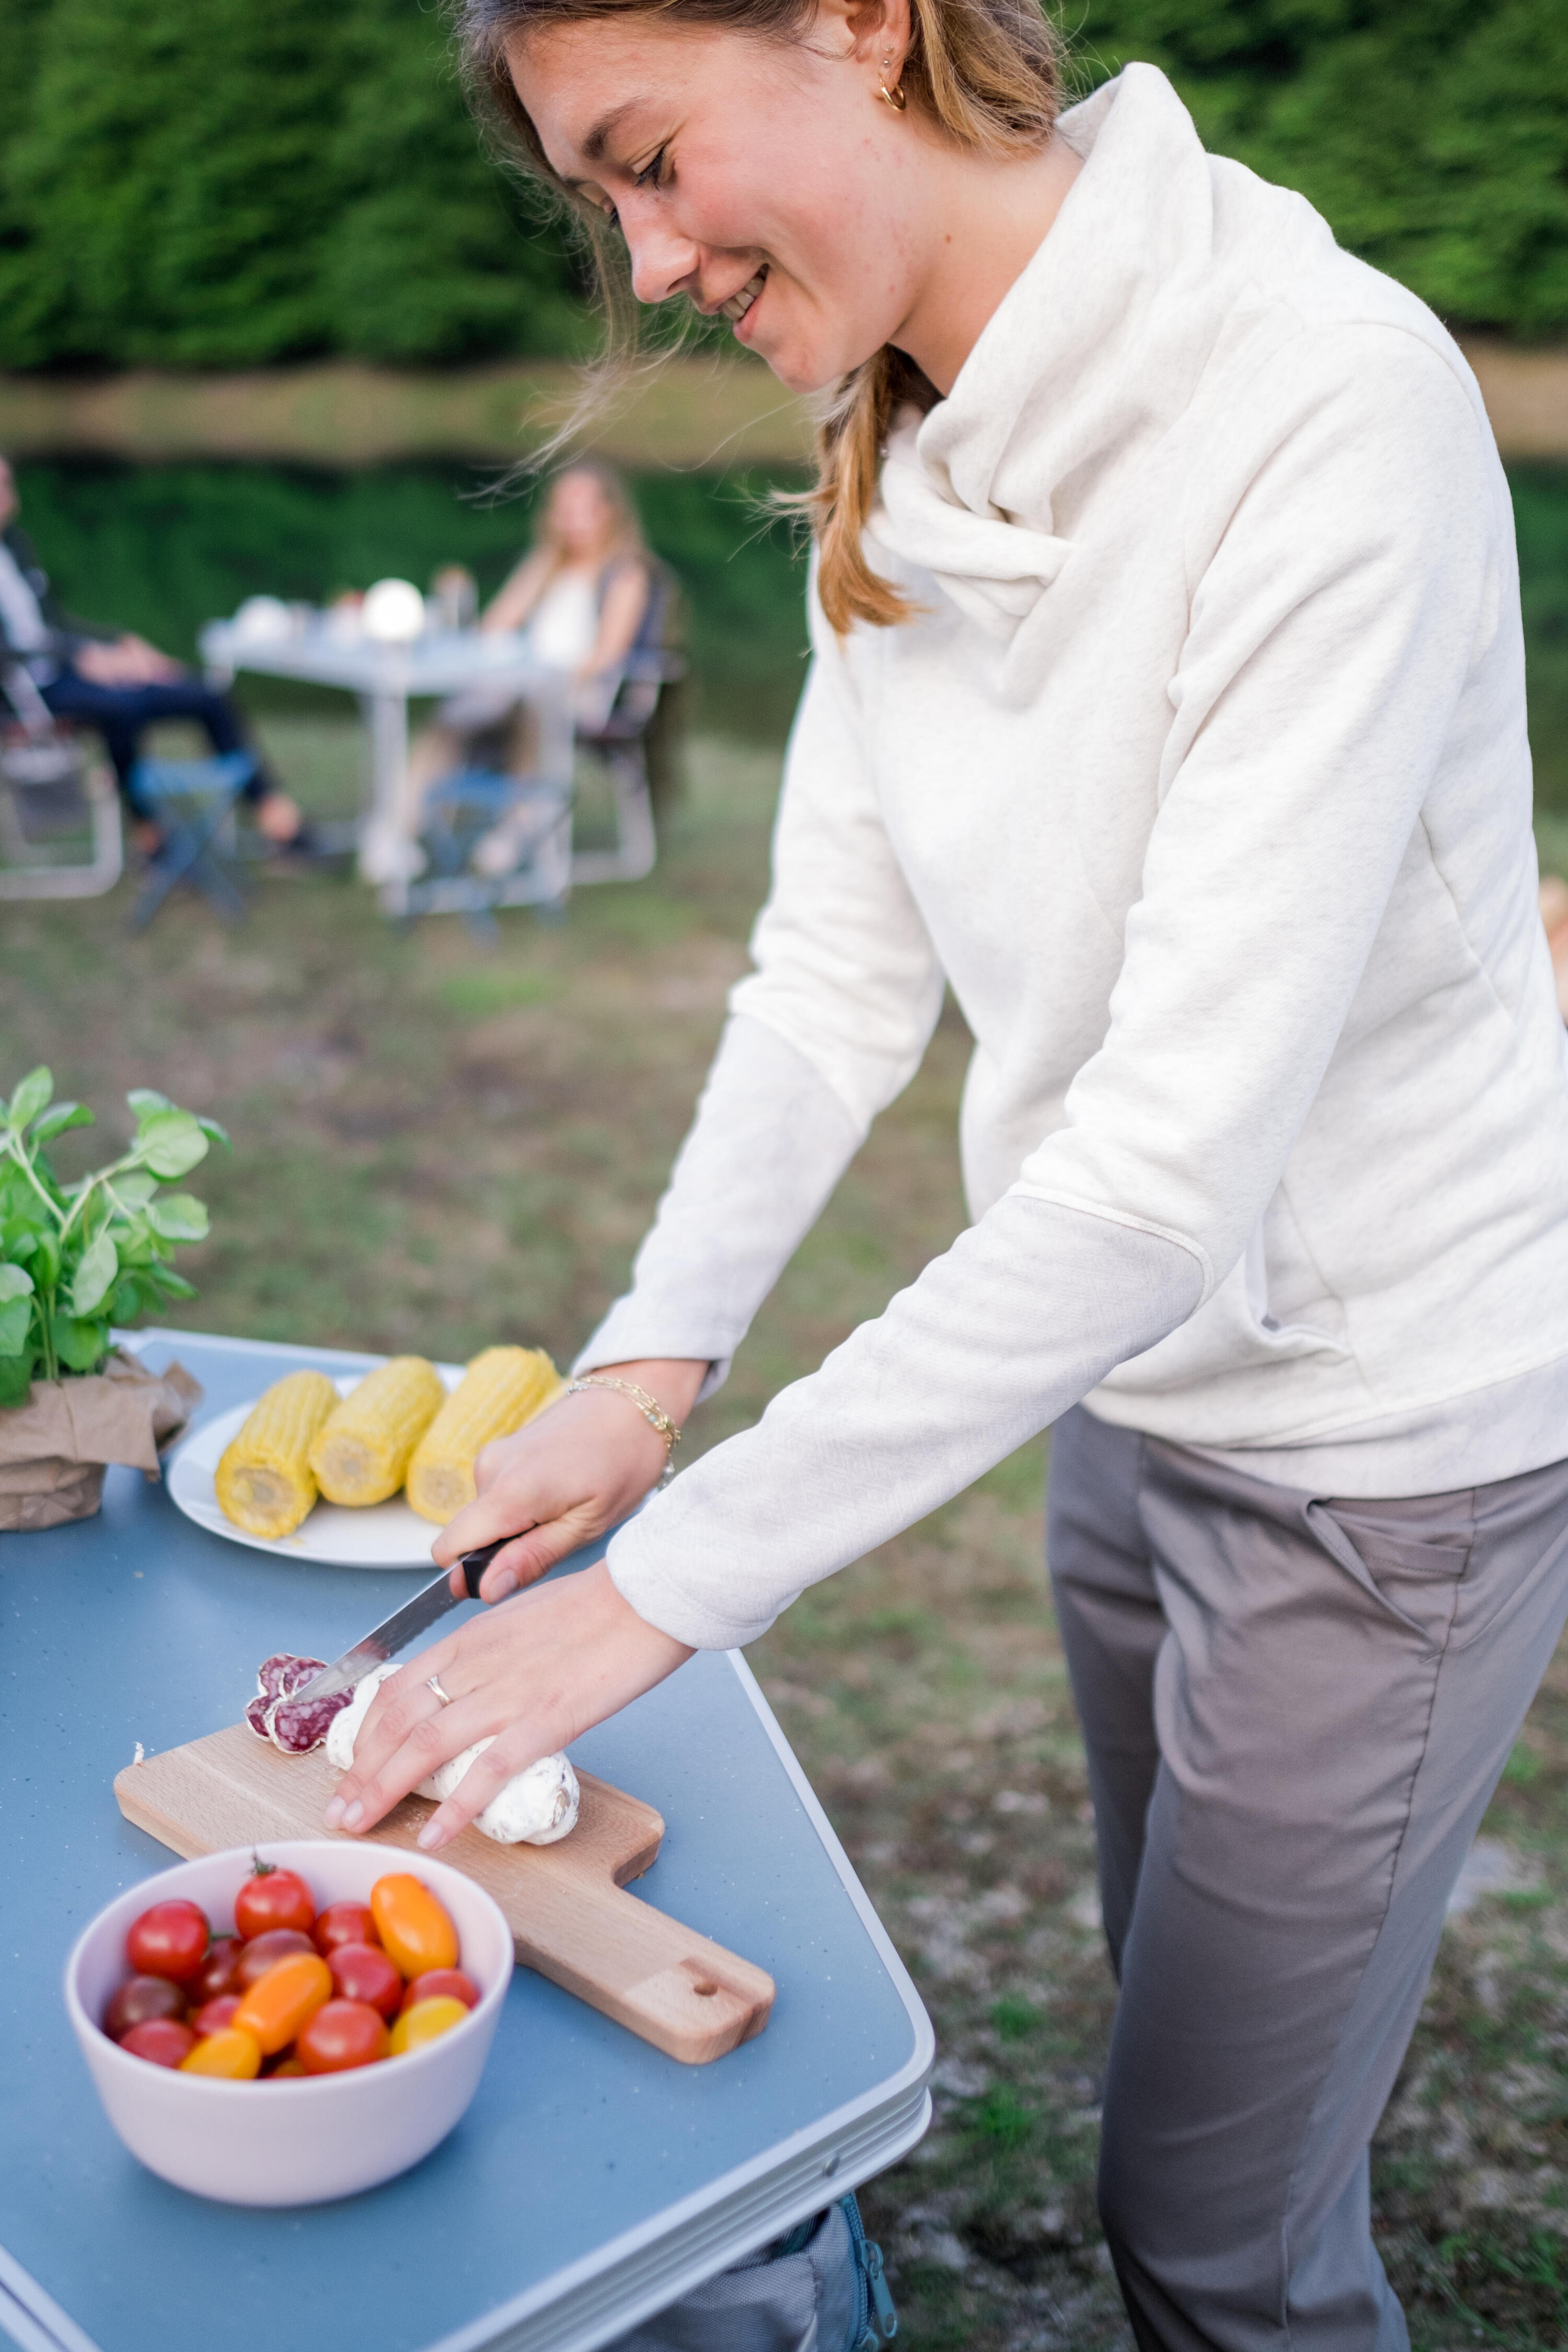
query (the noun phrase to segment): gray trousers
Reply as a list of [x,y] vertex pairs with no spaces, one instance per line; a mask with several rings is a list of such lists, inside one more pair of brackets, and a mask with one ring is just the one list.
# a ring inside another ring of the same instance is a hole
[[1449,1894],[1568,1612],[1568,1462],[1494,1485],[1436,1496],[1375,1502],[1323,1499],[1215,1466],[1194,1454],[1102,1424],[1078,1408],[1052,1433],[1047,1542],[1058,1617],[1088,1750],[1106,1931],[1121,1987],[1103,2103],[1100,2214],[1141,2352],[1406,2352],[1407,2332],[1370,2236],[1368,2147],[1417,2017]]

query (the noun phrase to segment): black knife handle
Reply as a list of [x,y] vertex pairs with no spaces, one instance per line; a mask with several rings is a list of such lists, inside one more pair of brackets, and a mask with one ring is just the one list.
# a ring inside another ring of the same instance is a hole
[[500,1549],[514,1538],[509,1536],[499,1539],[489,1545],[461,1556],[458,1564],[462,1570],[469,1597],[477,1600],[480,1598],[479,1586],[483,1574]]

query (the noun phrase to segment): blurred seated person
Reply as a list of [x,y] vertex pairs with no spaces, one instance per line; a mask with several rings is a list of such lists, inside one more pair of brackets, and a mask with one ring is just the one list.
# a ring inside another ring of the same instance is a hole
[[[579,732],[590,736],[604,729],[619,687],[625,662],[658,620],[652,594],[654,570],[625,486],[613,469],[597,462],[581,462],[560,473],[549,489],[536,544],[515,568],[479,621],[481,632],[524,632],[530,650],[539,661],[571,676],[573,717]],[[416,812],[434,783],[466,766],[482,766],[522,775],[535,759],[525,699],[511,686],[481,684],[449,698],[411,744],[409,777]]]
[[[16,661],[26,667],[53,716],[92,728],[101,737],[133,820],[132,841],[144,855],[154,856],[163,841],[153,811],[139,805],[132,777],[142,734],[153,722],[192,719],[204,728],[216,753],[250,749],[240,716],[228,697],[133,634],[114,632],[73,621],[62,612],[27,536],[17,527],[19,500],[12,467],[0,457],[0,666]],[[261,768],[243,790],[262,836],[281,848],[305,848],[309,831],[296,804]]]

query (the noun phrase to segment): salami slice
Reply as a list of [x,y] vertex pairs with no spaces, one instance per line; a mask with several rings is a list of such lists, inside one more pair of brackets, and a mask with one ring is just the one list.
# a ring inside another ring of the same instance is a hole
[[269,1740],[284,1753],[303,1754],[322,1744],[333,1717],[352,1700],[348,1692],[302,1703],[295,1696],[324,1669],[325,1661],[289,1654],[277,1654],[265,1660],[258,1670],[258,1694],[244,1709],[247,1725],[258,1737]]

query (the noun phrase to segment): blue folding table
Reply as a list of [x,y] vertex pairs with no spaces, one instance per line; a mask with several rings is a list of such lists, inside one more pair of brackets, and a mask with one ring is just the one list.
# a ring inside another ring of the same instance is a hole
[[[574,1747],[583,1765],[657,1806],[668,1823],[662,1855],[633,1891],[769,1969],[779,1989],[771,2021],[761,2037],[705,2068],[681,2066],[529,1970],[518,1969],[479,2094],[456,2132],[422,2165],[380,2189],[331,2205],[269,2211],[226,2208],[177,2191],[139,2167],[104,2119],[69,2032],[59,1991],[62,1961],[80,1927],[120,1889],[166,1867],[174,1857],[120,1816],[110,1783],[136,1748],[162,1751],[235,1720],[262,1656],[284,1647],[331,1656],[415,1588],[411,1574],[298,1564],[225,1541],[193,1526],[140,1473],[110,1471],[100,1517],[0,1542],[0,2328],[28,2352],[289,2352],[309,2339],[344,2352],[589,2352],[906,2152],[929,2122],[932,2033],[921,2004],[742,1658],[709,1653]],[[204,1418],[243,1402],[299,1364],[346,1372],[374,1359],[163,1333],[143,1349],[152,1366],[176,1355],[205,1386]]]

